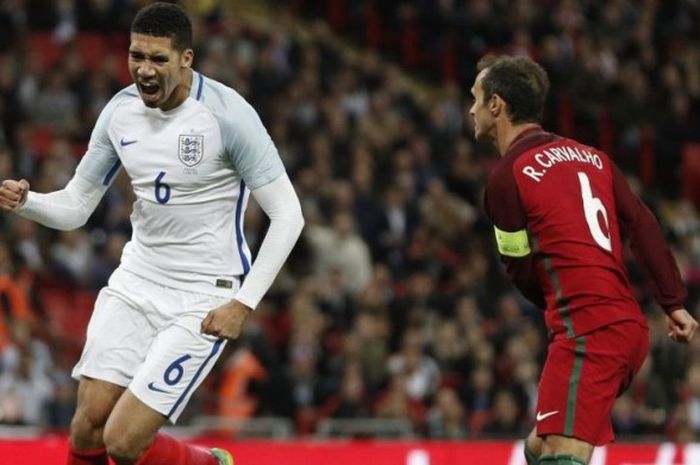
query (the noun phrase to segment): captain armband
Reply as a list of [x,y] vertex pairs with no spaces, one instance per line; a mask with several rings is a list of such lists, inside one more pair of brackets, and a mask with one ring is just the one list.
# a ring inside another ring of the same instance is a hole
[[531,251],[527,232],[525,229],[514,232],[508,232],[501,230],[494,226],[494,230],[499,253],[504,256],[513,257],[523,257],[529,255]]

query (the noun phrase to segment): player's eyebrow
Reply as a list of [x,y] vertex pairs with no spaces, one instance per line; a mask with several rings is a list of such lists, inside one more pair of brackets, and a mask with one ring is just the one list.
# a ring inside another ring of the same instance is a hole
[[135,58],[140,58],[138,59],[147,58],[153,61],[159,62],[161,63],[169,61],[169,55],[162,53],[147,54],[139,50],[129,50],[129,55]]

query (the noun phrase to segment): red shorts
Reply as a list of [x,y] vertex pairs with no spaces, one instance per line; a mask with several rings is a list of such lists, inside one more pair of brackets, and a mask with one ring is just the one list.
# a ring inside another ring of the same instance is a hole
[[597,446],[614,441],[611,419],[611,412],[615,399],[624,392],[643,363],[649,350],[649,329],[635,321],[622,321],[569,340],[564,332],[556,336],[549,346],[539,386],[536,424],[537,436],[555,434],[577,438]]

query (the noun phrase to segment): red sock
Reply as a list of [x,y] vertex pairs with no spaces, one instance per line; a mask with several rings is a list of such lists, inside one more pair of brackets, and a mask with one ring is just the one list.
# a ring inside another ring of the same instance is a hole
[[157,434],[153,442],[136,463],[135,465],[219,465],[218,461],[208,450],[176,440],[175,438],[162,434]]
[[69,445],[69,451],[67,459],[67,465],[108,465],[108,460],[106,450],[105,448],[93,449],[83,449],[77,450],[71,445]]

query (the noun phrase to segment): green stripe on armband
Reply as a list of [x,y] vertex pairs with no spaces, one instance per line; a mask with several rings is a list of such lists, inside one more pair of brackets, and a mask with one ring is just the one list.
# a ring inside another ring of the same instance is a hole
[[509,232],[503,231],[494,226],[494,230],[499,253],[502,255],[510,257],[523,257],[529,255],[531,251],[527,232],[525,229],[514,232]]

